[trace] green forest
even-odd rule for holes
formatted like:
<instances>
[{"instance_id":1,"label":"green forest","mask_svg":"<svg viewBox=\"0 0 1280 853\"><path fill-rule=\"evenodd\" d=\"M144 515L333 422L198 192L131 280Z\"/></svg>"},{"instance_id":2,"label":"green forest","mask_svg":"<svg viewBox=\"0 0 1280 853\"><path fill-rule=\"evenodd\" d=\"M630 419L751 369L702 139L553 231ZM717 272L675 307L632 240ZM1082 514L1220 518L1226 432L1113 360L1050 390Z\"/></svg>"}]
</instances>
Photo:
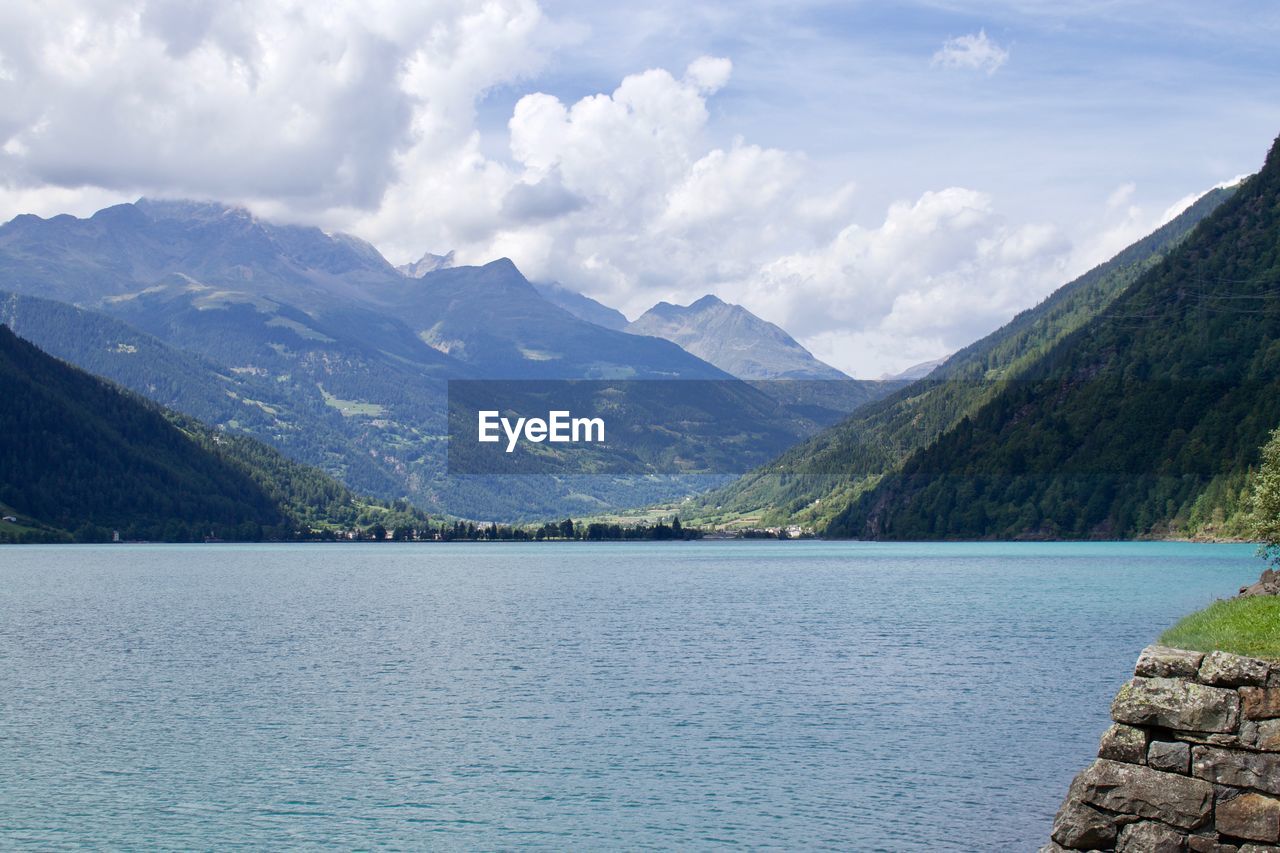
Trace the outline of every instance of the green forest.
<instances>
[{"instance_id":1,"label":"green forest","mask_svg":"<svg viewBox=\"0 0 1280 853\"><path fill-rule=\"evenodd\" d=\"M1122 538L1240 531L1260 449L1280 420L1280 149L1274 146L1262 171L1248 180L1182 243L1115 298L1098 316L1061 339L1015 381L1004 383L987 401L852 501L828 526L828 535L902 539L957 538Z\"/></svg>"}]
</instances>

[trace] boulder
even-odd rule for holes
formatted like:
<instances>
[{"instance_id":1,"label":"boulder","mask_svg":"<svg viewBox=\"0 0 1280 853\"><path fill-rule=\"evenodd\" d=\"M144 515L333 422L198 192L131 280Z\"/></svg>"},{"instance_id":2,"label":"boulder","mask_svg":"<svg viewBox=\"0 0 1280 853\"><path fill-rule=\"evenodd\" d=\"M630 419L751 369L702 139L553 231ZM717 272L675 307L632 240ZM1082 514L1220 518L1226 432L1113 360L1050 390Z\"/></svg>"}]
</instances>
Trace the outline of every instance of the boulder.
<instances>
[{"instance_id":1,"label":"boulder","mask_svg":"<svg viewBox=\"0 0 1280 853\"><path fill-rule=\"evenodd\" d=\"M1131 726L1118 723L1113 725L1103 734L1099 744L1098 757L1116 761L1137 764L1145 764L1149 735L1145 730Z\"/></svg>"},{"instance_id":2,"label":"boulder","mask_svg":"<svg viewBox=\"0 0 1280 853\"><path fill-rule=\"evenodd\" d=\"M1280 752L1280 719L1262 720L1257 723L1254 744L1258 749L1265 751Z\"/></svg>"},{"instance_id":3,"label":"boulder","mask_svg":"<svg viewBox=\"0 0 1280 853\"><path fill-rule=\"evenodd\" d=\"M1243 714L1248 719L1269 719L1280 718L1280 687L1261 688L1257 687L1245 687L1240 690Z\"/></svg>"},{"instance_id":4,"label":"boulder","mask_svg":"<svg viewBox=\"0 0 1280 853\"><path fill-rule=\"evenodd\" d=\"M1204 657L1202 653L1154 645L1146 648L1140 653L1135 669L1135 675L1143 677L1154 677L1165 678L1174 677L1195 678Z\"/></svg>"},{"instance_id":5,"label":"boulder","mask_svg":"<svg viewBox=\"0 0 1280 853\"><path fill-rule=\"evenodd\" d=\"M1238 853L1239 849L1236 845L1224 843L1216 839L1216 835L1212 837L1192 835L1188 839L1187 846L1190 853Z\"/></svg>"},{"instance_id":6,"label":"boulder","mask_svg":"<svg viewBox=\"0 0 1280 853\"><path fill-rule=\"evenodd\" d=\"M1204 824L1210 816L1214 797L1212 784L1204 780L1158 771L1147 767L1099 759L1077 777L1072 787L1081 801L1105 810L1156 820L1184 829L1193 829Z\"/></svg>"},{"instance_id":7,"label":"boulder","mask_svg":"<svg viewBox=\"0 0 1280 853\"><path fill-rule=\"evenodd\" d=\"M1147 678L1137 677L1122 687L1113 702L1111 711L1113 720L1131 725L1150 726L1189 731L1226 733L1234 730L1239 719L1240 695L1234 690L1208 686L1173 678Z\"/></svg>"},{"instance_id":8,"label":"boulder","mask_svg":"<svg viewBox=\"0 0 1280 853\"><path fill-rule=\"evenodd\" d=\"M1280 800L1255 793L1246 793L1231 799L1220 800L1215 807L1215 828L1222 834L1246 840L1272 843L1280 840Z\"/></svg>"},{"instance_id":9,"label":"boulder","mask_svg":"<svg viewBox=\"0 0 1280 853\"><path fill-rule=\"evenodd\" d=\"M1076 850L1090 850L1114 847L1117 835L1117 825L1115 816L1104 813L1069 796L1056 815L1051 833L1051 839L1065 848Z\"/></svg>"},{"instance_id":10,"label":"boulder","mask_svg":"<svg viewBox=\"0 0 1280 853\"><path fill-rule=\"evenodd\" d=\"M1197 778L1222 785L1253 789L1272 794L1280 794L1280 754L1263 753L1206 746L1195 746L1192 750L1192 775Z\"/></svg>"},{"instance_id":11,"label":"boulder","mask_svg":"<svg viewBox=\"0 0 1280 853\"><path fill-rule=\"evenodd\" d=\"M1236 687L1248 685L1265 686L1270 668L1269 664L1264 661L1214 650L1206 655L1199 669L1199 680L1209 685Z\"/></svg>"},{"instance_id":12,"label":"boulder","mask_svg":"<svg viewBox=\"0 0 1280 853\"><path fill-rule=\"evenodd\" d=\"M1183 774L1189 773L1190 765L1190 744L1174 741L1152 741L1148 749L1147 764L1153 768L1158 770Z\"/></svg>"},{"instance_id":13,"label":"boulder","mask_svg":"<svg viewBox=\"0 0 1280 853\"><path fill-rule=\"evenodd\" d=\"M1280 594L1280 572L1269 568L1264 570L1259 580L1251 585L1240 588L1239 595L1243 597L1262 595L1275 595Z\"/></svg>"},{"instance_id":14,"label":"boulder","mask_svg":"<svg viewBox=\"0 0 1280 853\"><path fill-rule=\"evenodd\" d=\"M1163 824L1149 821L1143 821L1127 825L1120 832L1115 849L1118 853L1183 853L1187 836Z\"/></svg>"}]
</instances>

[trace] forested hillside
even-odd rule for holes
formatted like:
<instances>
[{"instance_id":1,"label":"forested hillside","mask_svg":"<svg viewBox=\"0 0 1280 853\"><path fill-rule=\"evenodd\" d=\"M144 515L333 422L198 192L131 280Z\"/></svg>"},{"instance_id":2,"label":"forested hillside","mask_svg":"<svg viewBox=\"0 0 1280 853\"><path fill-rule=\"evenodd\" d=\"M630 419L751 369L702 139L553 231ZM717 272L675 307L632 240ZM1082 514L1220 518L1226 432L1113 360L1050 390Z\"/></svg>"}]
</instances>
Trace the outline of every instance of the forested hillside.
<instances>
[{"instance_id":1,"label":"forested hillside","mask_svg":"<svg viewBox=\"0 0 1280 853\"><path fill-rule=\"evenodd\" d=\"M1002 385L992 398L842 511L828 528L831 535L900 538L1123 537L1195 532L1219 525L1236 513L1261 446L1280 419L1280 143L1273 147L1261 172L1248 180L1167 257L1117 297L1099 316L1058 343L1020 380Z\"/></svg>"},{"instance_id":2,"label":"forested hillside","mask_svg":"<svg viewBox=\"0 0 1280 853\"><path fill-rule=\"evenodd\" d=\"M911 456L998 394L1004 383L1027 374L1054 345L1090 321L1179 244L1204 219L1235 192L1234 188L1212 190L1172 221L1104 263L1056 291L1036 307L1021 313L999 330L956 353L927 377L860 409L844 422L796 446L777 460L704 497L694 515L705 520L748 518L767 523L798 522L821 526Z\"/></svg>"},{"instance_id":3,"label":"forested hillside","mask_svg":"<svg viewBox=\"0 0 1280 853\"><path fill-rule=\"evenodd\" d=\"M399 516L421 519L422 515L362 500L321 472L288 460L277 452L246 436L228 436L172 413L53 358L0 325L0 487L0 505L20 523L8 526L4 538L103 540L117 530L126 539L188 541L212 535L224 539L295 538L311 528L347 527L376 521L394 524Z\"/></svg>"}]
</instances>

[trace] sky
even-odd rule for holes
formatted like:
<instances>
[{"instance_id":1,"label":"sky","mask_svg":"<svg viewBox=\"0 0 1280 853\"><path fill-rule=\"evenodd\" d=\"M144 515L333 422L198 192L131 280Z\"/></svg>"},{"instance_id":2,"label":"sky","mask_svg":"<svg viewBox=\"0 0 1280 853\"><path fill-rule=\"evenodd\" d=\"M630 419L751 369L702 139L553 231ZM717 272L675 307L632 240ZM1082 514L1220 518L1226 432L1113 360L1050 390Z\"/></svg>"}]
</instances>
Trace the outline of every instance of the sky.
<instances>
[{"instance_id":1,"label":"sky","mask_svg":"<svg viewBox=\"0 0 1280 853\"><path fill-rule=\"evenodd\" d=\"M659 300L686 304L712 292L782 326L819 357L857 377L873 377L947 354L985 334L1176 214L1202 192L1257 169L1280 126L1280 4L1072 0L1001 2L649 2L638 4L520 0L245 2L226 0L12 0L0 6L0 220L22 213L82 215L141 196L213 199L243 205L265 218L351 232L373 243L395 264L452 250L463 264L509 257L533 280L557 280L635 316Z\"/></svg>"}]
</instances>

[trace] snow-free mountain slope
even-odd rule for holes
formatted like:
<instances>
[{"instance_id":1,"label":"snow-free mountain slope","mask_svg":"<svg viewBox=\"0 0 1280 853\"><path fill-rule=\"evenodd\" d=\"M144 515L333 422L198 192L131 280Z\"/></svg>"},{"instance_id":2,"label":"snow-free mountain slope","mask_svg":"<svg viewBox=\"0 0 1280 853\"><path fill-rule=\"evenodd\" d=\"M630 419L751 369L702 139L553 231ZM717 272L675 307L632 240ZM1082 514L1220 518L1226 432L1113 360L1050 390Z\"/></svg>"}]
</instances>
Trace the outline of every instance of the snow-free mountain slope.
<instances>
[{"instance_id":1,"label":"snow-free mountain slope","mask_svg":"<svg viewBox=\"0 0 1280 853\"><path fill-rule=\"evenodd\" d=\"M626 330L634 334L660 337L670 341L740 379L815 379L832 380L849 379L846 374L819 361L781 328L756 316L741 306L726 303L713 295L706 295L687 307L660 302L629 325Z\"/></svg>"}]
</instances>

